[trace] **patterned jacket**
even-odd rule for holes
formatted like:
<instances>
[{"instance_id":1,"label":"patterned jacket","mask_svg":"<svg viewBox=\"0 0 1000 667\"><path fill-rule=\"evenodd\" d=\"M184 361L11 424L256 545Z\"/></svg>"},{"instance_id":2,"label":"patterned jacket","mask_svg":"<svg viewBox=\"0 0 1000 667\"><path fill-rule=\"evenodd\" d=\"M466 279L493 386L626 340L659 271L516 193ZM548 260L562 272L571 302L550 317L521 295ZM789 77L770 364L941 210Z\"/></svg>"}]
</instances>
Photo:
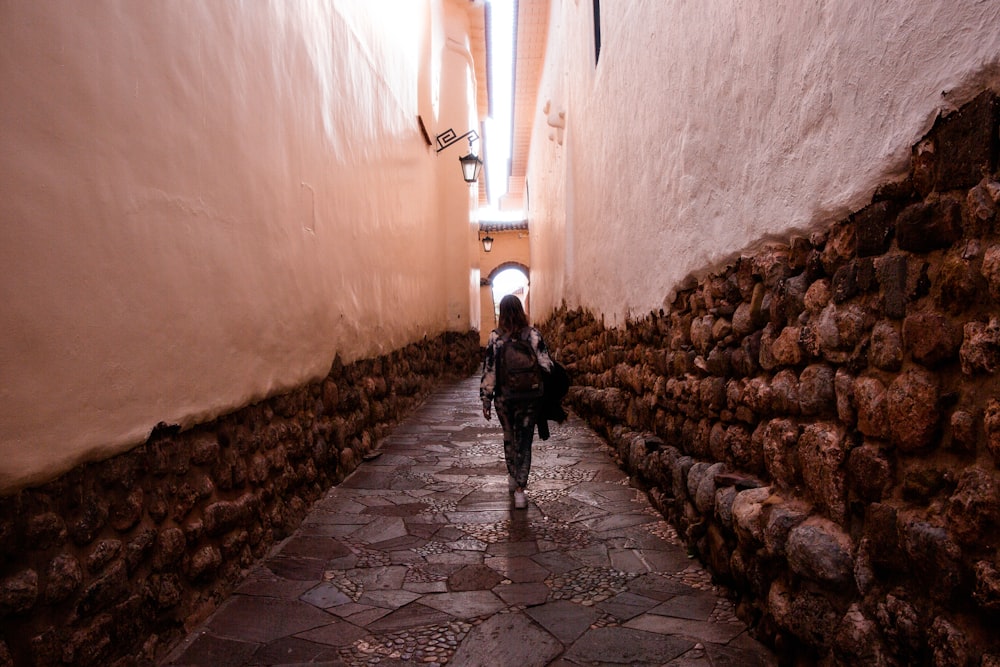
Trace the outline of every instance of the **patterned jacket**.
<instances>
[{"instance_id":1,"label":"patterned jacket","mask_svg":"<svg viewBox=\"0 0 1000 667\"><path fill-rule=\"evenodd\" d=\"M480 398L486 403L494 399L496 390L497 376L496 362L500 355L503 347L504 341L500 332L496 329L491 332L487 345L484 359L480 390ZM551 371L553 363L541 334L536 328L530 326L521 331L520 338L530 343L540 365L545 372Z\"/></svg>"}]
</instances>

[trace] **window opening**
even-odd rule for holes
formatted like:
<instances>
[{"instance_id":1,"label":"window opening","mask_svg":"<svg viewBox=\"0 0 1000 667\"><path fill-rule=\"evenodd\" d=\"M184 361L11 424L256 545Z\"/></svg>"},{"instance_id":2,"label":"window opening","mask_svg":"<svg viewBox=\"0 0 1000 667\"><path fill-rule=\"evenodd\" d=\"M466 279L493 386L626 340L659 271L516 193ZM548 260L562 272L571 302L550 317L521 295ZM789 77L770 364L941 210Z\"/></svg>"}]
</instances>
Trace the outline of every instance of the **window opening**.
<instances>
[{"instance_id":1,"label":"window opening","mask_svg":"<svg viewBox=\"0 0 1000 667\"><path fill-rule=\"evenodd\" d=\"M594 32L595 54L595 68L598 62L601 48L601 36L600 13L600 0L593 0L593 14Z\"/></svg>"}]
</instances>

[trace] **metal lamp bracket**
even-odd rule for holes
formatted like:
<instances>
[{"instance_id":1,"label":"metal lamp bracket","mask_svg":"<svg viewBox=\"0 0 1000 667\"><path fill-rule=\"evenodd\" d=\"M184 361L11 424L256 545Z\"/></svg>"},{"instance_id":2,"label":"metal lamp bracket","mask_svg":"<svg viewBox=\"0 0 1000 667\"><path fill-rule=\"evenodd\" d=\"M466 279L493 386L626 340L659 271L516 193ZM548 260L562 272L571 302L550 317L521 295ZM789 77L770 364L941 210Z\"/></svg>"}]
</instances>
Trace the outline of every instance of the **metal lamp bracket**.
<instances>
[{"instance_id":1,"label":"metal lamp bracket","mask_svg":"<svg viewBox=\"0 0 1000 667\"><path fill-rule=\"evenodd\" d=\"M461 136L457 136L453 129L449 129L436 136L436 141L438 146L436 150L438 153L461 140L468 137L471 146L472 142L478 140L479 136L475 130L471 130Z\"/></svg>"}]
</instances>

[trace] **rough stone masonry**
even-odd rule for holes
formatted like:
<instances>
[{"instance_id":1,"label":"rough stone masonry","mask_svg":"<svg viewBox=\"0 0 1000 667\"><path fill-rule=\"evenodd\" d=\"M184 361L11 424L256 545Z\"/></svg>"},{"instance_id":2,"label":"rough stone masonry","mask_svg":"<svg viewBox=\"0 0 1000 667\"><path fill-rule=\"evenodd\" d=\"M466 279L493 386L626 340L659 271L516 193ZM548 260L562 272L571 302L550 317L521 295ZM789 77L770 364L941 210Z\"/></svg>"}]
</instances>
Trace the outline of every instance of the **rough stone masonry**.
<instances>
[{"instance_id":1,"label":"rough stone masonry","mask_svg":"<svg viewBox=\"0 0 1000 667\"><path fill-rule=\"evenodd\" d=\"M338 358L325 378L182 432L166 425L154 431L147 442L126 453L101 462L83 465L50 483L0 498L0 665L152 665L157 652L201 622L241 580L247 568L293 530L326 489L344 479L383 436L444 377L466 377L474 370L479 350L476 333L429 338L381 357L343 364Z\"/></svg>"},{"instance_id":2,"label":"rough stone masonry","mask_svg":"<svg viewBox=\"0 0 1000 667\"><path fill-rule=\"evenodd\" d=\"M913 150L909 178L879 188L869 205L819 233L769 245L680 290L670 308L612 329L586 311L563 308L544 325L547 341L570 370L575 384L569 396L576 410L611 441L626 468L646 484L652 499L718 579L740 592L742 617L794 664L1000 666L1000 469L1000 256L997 95L988 90L960 110L942 119Z\"/></svg>"}]
</instances>

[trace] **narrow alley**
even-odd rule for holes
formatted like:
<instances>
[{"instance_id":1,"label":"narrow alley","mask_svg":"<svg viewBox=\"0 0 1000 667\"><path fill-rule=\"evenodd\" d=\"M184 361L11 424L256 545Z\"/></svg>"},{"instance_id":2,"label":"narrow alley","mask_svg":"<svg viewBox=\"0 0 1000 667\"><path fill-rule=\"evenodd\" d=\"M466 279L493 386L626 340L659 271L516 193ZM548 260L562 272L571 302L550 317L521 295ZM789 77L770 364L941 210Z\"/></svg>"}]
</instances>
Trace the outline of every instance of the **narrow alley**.
<instances>
[{"instance_id":1,"label":"narrow alley","mask_svg":"<svg viewBox=\"0 0 1000 667\"><path fill-rule=\"evenodd\" d=\"M713 585L707 572L686 554L683 544L612 460L610 448L576 416L553 430L550 440L535 442L527 510L514 510L508 492L499 426L483 419L477 397L477 377L443 385L382 443L379 450L316 504L298 531L273 549L229 599L165 658L162 667L261 665L468 665L515 666L622 664L679 667L776 664L772 654L749 636L724 591Z\"/></svg>"}]
</instances>

